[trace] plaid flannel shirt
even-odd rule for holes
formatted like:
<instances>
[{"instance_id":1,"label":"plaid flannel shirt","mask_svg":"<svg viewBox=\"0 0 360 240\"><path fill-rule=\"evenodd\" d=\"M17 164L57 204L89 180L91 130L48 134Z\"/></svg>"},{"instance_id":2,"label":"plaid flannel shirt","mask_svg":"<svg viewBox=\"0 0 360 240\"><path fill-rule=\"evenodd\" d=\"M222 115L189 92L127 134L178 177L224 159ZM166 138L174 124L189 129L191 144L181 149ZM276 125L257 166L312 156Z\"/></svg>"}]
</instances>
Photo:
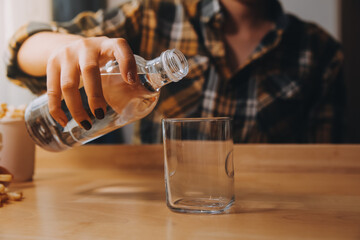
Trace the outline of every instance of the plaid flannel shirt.
<instances>
[{"instance_id":1,"label":"plaid flannel shirt","mask_svg":"<svg viewBox=\"0 0 360 240\"><path fill-rule=\"evenodd\" d=\"M16 54L22 43L31 35L41 31L51 31L93 36L123 37L127 40L135 53L147 59L153 59L166 49L176 48L184 53L190 64L189 74L180 82L167 85L161 90L160 99L154 111L140 122L138 130L142 143L155 143L161 141L161 117L205 117L228 116L233 117L233 134L235 143L250 142L287 143L336 142L340 140L342 120L342 109L344 101L342 74L343 55L339 44L326 33L314 24L304 22L293 16L282 13L278 16L275 29L268 33L248 59L238 70L232 72L227 63L225 47L222 35L223 13L218 0L188 1L153 0L151 1L131 1L109 11L83 12L71 21L63 23L30 23L18 30L10 42L7 60L8 77L18 84L27 87L35 93L40 93L46 89L45 77L35 78L22 73L16 63Z\"/></svg>"}]
</instances>

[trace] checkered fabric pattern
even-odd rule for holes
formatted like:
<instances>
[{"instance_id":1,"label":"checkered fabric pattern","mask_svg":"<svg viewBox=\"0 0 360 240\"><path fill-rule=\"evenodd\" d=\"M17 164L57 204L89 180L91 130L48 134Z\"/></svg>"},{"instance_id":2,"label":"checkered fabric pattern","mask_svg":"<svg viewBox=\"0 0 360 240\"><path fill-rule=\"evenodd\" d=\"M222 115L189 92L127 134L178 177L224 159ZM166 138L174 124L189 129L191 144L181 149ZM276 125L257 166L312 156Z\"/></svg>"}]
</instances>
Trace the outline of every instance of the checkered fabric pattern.
<instances>
[{"instance_id":1,"label":"checkered fabric pattern","mask_svg":"<svg viewBox=\"0 0 360 240\"><path fill-rule=\"evenodd\" d=\"M341 138L344 97L344 89L342 76L343 54L340 45L324 31L316 25L302 21L296 17L282 12L276 20L276 28L268 33L248 59L235 71L229 68L226 57L225 44L222 37L223 13L218 0L154 0L150 1L130 1L110 11L86 12L80 14L70 22L60 23L30 23L18 30L10 42L6 60L9 78L16 84L27 87L36 94L46 90L45 77L34 78L20 71L16 63L16 55L22 43L30 36L40 31L51 31L93 36L123 37L127 40L135 53L147 59L153 59L166 49L176 48L183 52L189 61L190 69L188 76L180 82L167 85L161 91L160 100L154 111L140 122L138 132L142 143L157 143L161 141L161 119L172 117L206 117L229 116L233 118L233 134L235 143L287 143L338 142Z\"/></svg>"}]
</instances>

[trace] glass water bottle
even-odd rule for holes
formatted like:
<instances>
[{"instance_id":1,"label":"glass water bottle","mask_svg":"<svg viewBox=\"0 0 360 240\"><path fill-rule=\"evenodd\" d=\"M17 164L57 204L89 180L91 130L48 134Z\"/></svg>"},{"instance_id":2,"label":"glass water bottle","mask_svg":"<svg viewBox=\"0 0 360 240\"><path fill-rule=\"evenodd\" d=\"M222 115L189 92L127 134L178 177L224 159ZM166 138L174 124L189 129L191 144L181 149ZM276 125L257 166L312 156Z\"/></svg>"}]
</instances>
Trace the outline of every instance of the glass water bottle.
<instances>
[{"instance_id":1,"label":"glass water bottle","mask_svg":"<svg viewBox=\"0 0 360 240\"><path fill-rule=\"evenodd\" d=\"M79 126L72 117L68 109L64 100L62 100L61 106L68 119L67 125L63 127L53 119L49 112L47 95L45 94L37 98L28 105L25 112L25 122L29 133L37 145L49 151L61 151L76 146L84 144L114 130L139 119L143 118L151 112L157 103L161 87L171 82L177 82L187 75L188 71L188 64L186 58L179 50L174 49L164 51L158 58L148 61L139 56L135 55L139 82L130 85L122 79L117 61L109 61L105 66L100 69L103 92L107 105L106 113L104 118L100 120L95 118L92 114L88 102L84 87L79 88L81 95L84 108L88 113L92 121L92 129L86 130Z\"/></svg>"}]
</instances>

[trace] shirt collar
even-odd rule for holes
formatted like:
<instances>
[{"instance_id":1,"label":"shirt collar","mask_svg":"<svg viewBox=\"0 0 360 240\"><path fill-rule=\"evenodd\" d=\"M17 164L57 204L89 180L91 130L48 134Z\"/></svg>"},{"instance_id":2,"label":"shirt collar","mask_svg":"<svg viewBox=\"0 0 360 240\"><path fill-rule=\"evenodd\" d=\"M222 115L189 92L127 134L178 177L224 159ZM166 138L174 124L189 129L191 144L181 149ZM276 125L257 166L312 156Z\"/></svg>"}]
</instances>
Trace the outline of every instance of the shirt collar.
<instances>
[{"instance_id":1,"label":"shirt collar","mask_svg":"<svg viewBox=\"0 0 360 240\"><path fill-rule=\"evenodd\" d=\"M282 9L281 10L276 18L275 23L275 28L267 33L259 44L254 51L247 60L242 64L238 70L242 69L249 64L255 60L261 57L277 46L281 42L283 35L284 31L285 31L289 24L289 19L288 15L286 15Z\"/></svg>"},{"instance_id":2,"label":"shirt collar","mask_svg":"<svg viewBox=\"0 0 360 240\"><path fill-rule=\"evenodd\" d=\"M219 0L184 0L186 8L188 9L188 12L192 18L197 14L200 14L200 21L203 26L212 26L214 31L216 29L220 30L223 23L224 17L221 5ZM273 30L269 31L251 55L235 72L239 71L249 64L255 60L259 58L268 52L279 44L282 38L283 33L287 27L289 22L288 17L281 8L278 15L275 19L275 26ZM224 47L221 47L222 41L221 36L217 36L215 40L212 38L208 45L210 46L209 50L214 58L222 58L225 56ZM229 69L225 72L229 72L227 76L233 75Z\"/></svg>"}]
</instances>

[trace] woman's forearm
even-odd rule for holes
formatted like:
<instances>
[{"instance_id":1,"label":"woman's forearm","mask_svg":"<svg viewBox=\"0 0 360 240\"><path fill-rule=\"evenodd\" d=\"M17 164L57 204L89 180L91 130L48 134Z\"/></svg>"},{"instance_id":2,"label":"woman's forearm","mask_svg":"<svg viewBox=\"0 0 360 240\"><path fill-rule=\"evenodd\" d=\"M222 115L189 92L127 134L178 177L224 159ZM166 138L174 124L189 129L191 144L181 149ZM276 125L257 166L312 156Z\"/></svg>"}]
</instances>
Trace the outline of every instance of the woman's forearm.
<instances>
[{"instance_id":1,"label":"woman's forearm","mask_svg":"<svg viewBox=\"0 0 360 240\"><path fill-rule=\"evenodd\" d=\"M57 49L79 39L83 38L77 35L65 34L49 32L40 32L28 38L22 45L19 50L17 57L18 64L21 70L30 75L35 76L42 76L46 75L46 67L49 56Z\"/></svg>"}]
</instances>

